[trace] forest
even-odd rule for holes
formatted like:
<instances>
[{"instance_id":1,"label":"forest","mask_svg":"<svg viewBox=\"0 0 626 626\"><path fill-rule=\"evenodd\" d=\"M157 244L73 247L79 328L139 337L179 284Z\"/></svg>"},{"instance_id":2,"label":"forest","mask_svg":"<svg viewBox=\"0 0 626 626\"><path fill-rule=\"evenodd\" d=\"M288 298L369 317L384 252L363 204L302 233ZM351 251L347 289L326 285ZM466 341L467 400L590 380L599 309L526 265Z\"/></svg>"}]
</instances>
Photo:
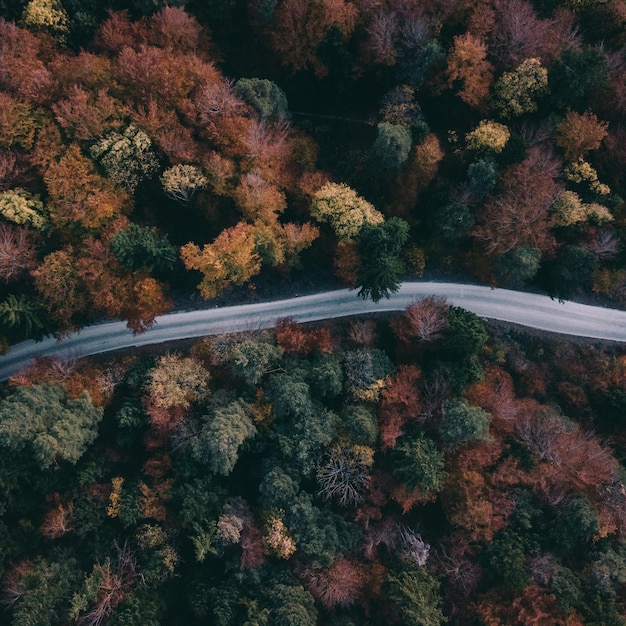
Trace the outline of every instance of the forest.
<instances>
[{"instance_id":1,"label":"forest","mask_svg":"<svg viewBox=\"0 0 626 626\"><path fill-rule=\"evenodd\" d=\"M162 313L344 285L363 298L385 299L407 278L434 278L545 292L554 297L626 307L626 1L613 0L0 0L0 355L20 340L66 335L98 321L122 318L134 333L146 332ZM626 625L626 503L625 470L626 352L623 347L530 334L482 320L437 298L426 298L395 316L304 326L285 318L271 331L214 337L166 350L153 349L81 361L42 358L0 388L0 622L15 626L324 625Z\"/></svg>"}]
</instances>

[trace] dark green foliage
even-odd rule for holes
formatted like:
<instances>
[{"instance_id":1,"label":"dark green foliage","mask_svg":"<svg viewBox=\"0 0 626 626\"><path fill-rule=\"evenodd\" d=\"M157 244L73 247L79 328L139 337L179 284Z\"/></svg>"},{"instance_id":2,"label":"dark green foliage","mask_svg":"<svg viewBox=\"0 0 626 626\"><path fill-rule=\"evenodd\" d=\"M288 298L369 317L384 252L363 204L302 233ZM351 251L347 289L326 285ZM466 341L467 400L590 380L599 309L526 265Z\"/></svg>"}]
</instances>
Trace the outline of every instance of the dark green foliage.
<instances>
[{"instance_id":1,"label":"dark green foliage","mask_svg":"<svg viewBox=\"0 0 626 626\"><path fill-rule=\"evenodd\" d=\"M313 392L323 398L334 398L340 395L343 390L343 372L342 365L338 357L333 354L321 354L314 357L310 365L306 374L307 380Z\"/></svg>"},{"instance_id":2,"label":"dark green foliage","mask_svg":"<svg viewBox=\"0 0 626 626\"><path fill-rule=\"evenodd\" d=\"M173 269L178 257L177 250L170 243L167 236L160 236L156 228L141 226L137 224L131 224L126 228L119 231L111 238L110 248L117 259L128 271L135 272L141 270L163 272Z\"/></svg>"},{"instance_id":3,"label":"dark green foliage","mask_svg":"<svg viewBox=\"0 0 626 626\"><path fill-rule=\"evenodd\" d=\"M30 338L41 339L46 333L45 315L43 310L30 298L22 294L18 295L9 294L5 300L0 303L0 323L5 331L12 336L19 338Z\"/></svg>"},{"instance_id":4,"label":"dark green foliage","mask_svg":"<svg viewBox=\"0 0 626 626\"><path fill-rule=\"evenodd\" d=\"M593 101L601 98L603 92L607 85L609 76L609 68L605 53L599 48L588 47L581 50L570 48L564 50L550 68L548 80L551 94L555 106L563 109L569 107L581 112Z\"/></svg>"},{"instance_id":5,"label":"dark green foliage","mask_svg":"<svg viewBox=\"0 0 626 626\"><path fill-rule=\"evenodd\" d=\"M0 444L14 450L29 449L40 468L44 469L60 461L77 462L96 437L98 424L102 418L103 410L93 405L86 391L77 399L68 399L64 390L60 387L50 384L44 384L27 387L20 387L10 396L0 403Z\"/></svg>"},{"instance_id":6,"label":"dark green foliage","mask_svg":"<svg viewBox=\"0 0 626 626\"><path fill-rule=\"evenodd\" d=\"M204 418L205 422L197 436L193 438L190 449L193 458L200 463L208 465L209 469L215 474L228 475L233 469L238 459L240 449L244 442L254 436L257 431L251 419L249 406L241 400L237 400L224 407L219 407L210 415Z\"/></svg>"},{"instance_id":7,"label":"dark green foliage","mask_svg":"<svg viewBox=\"0 0 626 626\"><path fill-rule=\"evenodd\" d=\"M250 385L255 385L259 383L263 376L274 368L277 360L282 356L282 349L269 340L262 339L250 339L237 344L231 350L229 356L230 367L235 374L243 379Z\"/></svg>"},{"instance_id":8,"label":"dark green foliage","mask_svg":"<svg viewBox=\"0 0 626 626\"><path fill-rule=\"evenodd\" d=\"M269 80L257 78L241 78L235 84L235 93L253 107L262 120L273 121L278 121L290 117L286 95L276 84Z\"/></svg>"},{"instance_id":9,"label":"dark green foliage","mask_svg":"<svg viewBox=\"0 0 626 626\"><path fill-rule=\"evenodd\" d=\"M576 537L582 539L591 540L598 530L599 524L598 513L596 509L587 497L582 494L577 494L565 501L561 506L565 520L570 529L571 533Z\"/></svg>"},{"instance_id":10,"label":"dark green foliage","mask_svg":"<svg viewBox=\"0 0 626 626\"><path fill-rule=\"evenodd\" d=\"M330 443L335 433L336 415L319 404L314 404L310 396L308 384L284 374L280 374L273 377L268 385L273 402L274 411L280 422L276 429L276 437L282 456L306 475L312 473L322 449Z\"/></svg>"},{"instance_id":11,"label":"dark green foliage","mask_svg":"<svg viewBox=\"0 0 626 626\"><path fill-rule=\"evenodd\" d=\"M400 617L402 624L408 626L439 626L447 621L441 610L440 584L428 571L425 567L414 567L389 574L386 584L386 595L394 610Z\"/></svg>"},{"instance_id":12,"label":"dark green foliage","mask_svg":"<svg viewBox=\"0 0 626 626\"><path fill-rule=\"evenodd\" d=\"M557 565L550 579L550 591L554 594L561 605L565 610L569 610L580 607L583 597L583 593L581 581L571 569L563 566Z\"/></svg>"},{"instance_id":13,"label":"dark green foliage","mask_svg":"<svg viewBox=\"0 0 626 626\"><path fill-rule=\"evenodd\" d=\"M272 607L272 618L271 623L277 626L317 626L317 611L312 597L301 585L286 585L281 583L268 587L268 594Z\"/></svg>"},{"instance_id":14,"label":"dark green foliage","mask_svg":"<svg viewBox=\"0 0 626 626\"><path fill-rule=\"evenodd\" d=\"M448 314L448 320L445 335L445 340L444 348L446 356L449 360L460 359L467 359L473 355L478 355L482 350L487 340L487 333L484 322L475 314L458 307L451 307Z\"/></svg>"},{"instance_id":15,"label":"dark green foliage","mask_svg":"<svg viewBox=\"0 0 626 626\"><path fill-rule=\"evenodd\" d=\"M406 83L415 88L420 88L428 77L437 71L442 69L445 63L446 53L444 47L440 41L433 39L424 46L414 50L407 54L399 63L397 73L399 81Z\"/></svg>"},{"instance_id":16,"label":"dark green foliage","mask_svg":"<svg viewBox=\"0 0 626 626\"><path fill-rule=\"evenodd\" d=\"M399 288L404 270L404 265L401 254L409 236L409 226L404 220L394 217L379 225L366 225L361 229L358 239L358 249L361 259L361 266L358 274L359 296L365 299L369 297L376 303L383 297L389 298L390 294L396 292Z\"/></svg>"},{"instance_id":17,"label":"dark green foliage","mask_svg":"<svg viewBox=\"0 0 626 626\"><path fill-rule=\"evenodd\" d=\"M581 246L566 245L559 253L556 261L549 270L550 291L554 296L564 300L572 298L577 291L587 288L592 284L594 271L597 267L598 259L592 252Z\"/></svg>"},{"instance_id":18,"label":"dark green foliage","mask_svg":"<svg viewBox=\"0 0 626 626\"><path fill-rule=\"evenodd\" d=\"M51 561L41 558L23 564L18 570L11 573L11 587L17 591L12 614L11 626L51 626L59 623L59 618L65 614L67 603L73 586L81 574L76 560L59 553L57 561Z\"/></svg>"},{"instance_id":19,"label":"dark green foliage","mask_svg":"<svg viewBox=\"0 0 626 626\"><path fill-rule=\"evenodd\" d=\"M435 233L437 237L442 239L445 243L457 242L467 236L474 224L475 220L467 205L456 202L450 202L437 209L433 216Z\"/></svg>"},{"instance_id":20,"label":"dark green foliage","mask_svg":"<svg viewBox=\"0 0 626 626\"><path fill-rule=\"evenodd\" d=\"M455 447L470 441L477 440L485 441L489 439L489 427L490 415L479 407L471 406L464 398L450 398L443 403L442 420L440 430L442 439L448 447Z\"/></svg>"},{"instance_id":21,"label":"dark green foliage","mask_svg":"<svg viewBox=\"0 0 626 626\"><path fill-rule=\"evenodd\" d=\"M538 249L525 246L519 246L505 253L499 257L494 266L494 274L499 284L503 286L515 289L523 287L524 284L531 282L536 275L539 269L541 257L541 253Z\"/></svg>"},{"instance_id":22,"label":"dark green foliage","mask_svg":"<svg viewBox=\"0 0 626 626\"><path fill-rule=\"evenodd\" d=\"M286 510L285 523L293 534L300 554L320 565L327 566L340 555L350 552L361 538L361 532L360 527L327 510L322 510L313 504L311 496L305 492L301 492Z\"/></svg>"},{"instance_id":23,"label":"dark green foliage","mask_svg":"<svg viewBox=\"0 0 626 626\"><path fill-rule=\"evenodd\" d=\"M412 144L412 138L410 130L404 126L386 122L378 123L377 130L377 136L370 152L370 168L374 173L385 172L395 173L404 165L408 158Z\"/></svg>"},{"instance_id":24,"label":"dark green foliage","mask_svg":"<svg viewBox=\"0 0 626 626\"><path fill-rule=\"evenodd\" d=\"M498 176L497 166L495 160L491 158L480 158L469 165L467 174L468 176L469 189L477 198L482 199L490 193L494 188L497 182Z\"/></svg>"},{"instance_id":25,"label":"dark green foliage","mask_svg":"<svg viewBox=\"0 0 626 626\"><path fill-rule=\"evenodd\" d=\"M441 491L446 477L444 469L444 455L437 448L433 440L428 437L422 432L413 430L407 433L400 438L391 453L391 459L393 463L392 472L398 480L412 490L417 489L424 494Z\"/></svg>"},{"instance_id":26,"label":"dark green foliage","mask_svg":"<svg viewBox=\"0 0 626 626\"><path fill-rule=\"evenodd\" d=\"M341 424L355 443L372 447L374 446L378 438L378 422L376 417L372 410L363 405L348 405L343 410L341 416Z\"/></svg>"},{"instance_id":27,"label":"dark green foliage","mask_svg":"<svg viewBox=\"0 0 626 626\"><path fill-rule=\"evenodd\" d=\"M519 535L513 530L507 528L497 534L485 550L485 564L488 576L495 582L518 589L524 588L529 582L529 574L526 563L526 556L524 548L524 543Z\"/></svg>"},{"instance_id":28,"label":"dark green foliage","mask_svg":"<svg viewBox=\"0 0 626 626\"><path fill-rule=\"evenodd\" d=\"M618 586L623 585L626 581L626 560L622 551L618 552L610 548L605 552L598 554L589 567L588 582L596 593L602 596L612 596L616 594Z\"/></svg>"},{"instance_id":29,"label":"dark green foliage","mask_svg":"<svg viewBox=\"0 0 626 626\"><path fill-rule=\"evenodd\" d=\"M299 490L299 483L279 466L275 466L266 473L259 486L260 499L263 505L270 507L283 508L292 502Z\"/></svg>"},{"instance_id":30,"label":"dark green foliage","mask_svg":"<svg viewBox=\"0 0 626 626\"><path fill-rule=\"evenodd\" d=\"M139 585L132 593L123 600L119 607L107 623L110 626L161 626L165 609L165 599L160 595L156 589L148 587L144 585Z\"/></svg>"}]
</instances>

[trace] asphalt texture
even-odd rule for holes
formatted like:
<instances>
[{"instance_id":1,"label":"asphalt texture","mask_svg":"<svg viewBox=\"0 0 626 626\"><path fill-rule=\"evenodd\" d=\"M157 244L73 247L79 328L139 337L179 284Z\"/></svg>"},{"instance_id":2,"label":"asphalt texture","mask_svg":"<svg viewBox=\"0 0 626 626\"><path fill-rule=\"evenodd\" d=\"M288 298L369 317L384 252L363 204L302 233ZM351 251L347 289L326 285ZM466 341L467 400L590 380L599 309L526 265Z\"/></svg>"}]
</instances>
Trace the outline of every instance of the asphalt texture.
<instances>
[{"instance_id":1,"label":"asphalt texture","mask_svg":"<svg viewBox=\"0 0 626 626\"><path fill-rule=\"evenodd\" d=\"M448 304L461 307L482 317L516 324L540 330L586 338L622 342L626 342L626 311L569 302L560 302L543 295L465 284L437 282L404 282L398 292L378 303L358 298L356 292L345 289L275 301L173 313L158 317L154 326L144 334L134 335L123 322L109 322L87 327L60 340L49 338L40 342L26 341L12 347L10 352L0 358L0 380L5 380L28 365L33 358L40 356L55 356L63 358L77 358L132 347L217 334L250 331L273 327L277 320L288 317L302 323L349 316L403 310L415 301L431 295L443 297Z\"/></svg>"}]
</instances>

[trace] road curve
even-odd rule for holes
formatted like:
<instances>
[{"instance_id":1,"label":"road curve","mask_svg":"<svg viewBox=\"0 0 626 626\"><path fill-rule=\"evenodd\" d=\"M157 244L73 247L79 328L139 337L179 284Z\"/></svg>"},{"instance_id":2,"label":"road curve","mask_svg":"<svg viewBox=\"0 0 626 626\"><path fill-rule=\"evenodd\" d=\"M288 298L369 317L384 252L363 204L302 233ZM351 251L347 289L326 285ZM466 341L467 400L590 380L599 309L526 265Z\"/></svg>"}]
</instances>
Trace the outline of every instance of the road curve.
<instances>
[{"instance_id":1,"label":"road curve","mask_svg":"<svg viewBox=\"0 0 626 626\"><path fill-rule=\"evenodd\" d=\"M508 322L551 332L626 343L626 311L553 300L547 296L467 284L429 282L404 282L398 292L386 300L376 303L359 299L354 291L344 289L282 300L227 307L172 313L158 317L154 327L142 335L133 335L123 322L109 322L88 327L61 340L47 339L41 342L27 341L13 346L10 353L0 358L0 380L5 380L24 367L36 356L61 356L80 357L125 348L208 335L258 329L272 327L277 320L289 316L301 323L353 315L402 310L416 300L431 295L445 297L449 304L462 307L482 317Z\"/></svg>"}]
</instances>

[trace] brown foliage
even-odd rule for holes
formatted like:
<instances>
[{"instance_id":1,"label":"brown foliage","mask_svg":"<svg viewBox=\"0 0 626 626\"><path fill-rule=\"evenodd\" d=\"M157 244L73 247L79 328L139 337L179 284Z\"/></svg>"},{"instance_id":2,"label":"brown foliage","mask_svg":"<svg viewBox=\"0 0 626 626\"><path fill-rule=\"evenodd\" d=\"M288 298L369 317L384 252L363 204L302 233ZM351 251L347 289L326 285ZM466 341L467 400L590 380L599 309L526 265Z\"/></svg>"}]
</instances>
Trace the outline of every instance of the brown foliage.
<instances>
[{"instance_id":1,"label":"brown foliage","mask_svg":"<svg viewBox=\"0 0 626 626\"><path fill-rule=\"evenodd\" d=\"M501 254L521 245L527 245L546 252L554 248L554 240L549 231L550 225L549 210L561 189L556 180L560 173L560 163L554 156L550 150L541 146L532 146L528 151L526 159L520 163L509 166L502 176L498 193L490 198L477 216L478 224L474 230L474 236L480 241L484 242L488 251Z\"/></svg>"},{"instance_id":2,"label":"brown foliage","mask_svg":"<svg viewBox=\"0 0 626 626\"><path fill-rule=\"evenodd\" d=\"M81 626L100 626L114 611L119 604L135 585L139 575L136 571L136 561L126 543L121 549L116 545L117 552L116 563L112 564L110 559L106 559L104 563L94 565L94 573L98 573L100 584L95 603L88 612L82 614L78 621Z\"/></svg>"},{"instance_id":3,"label":"brown foliage","mask_svg":"<svg viewBox=\"0 0 626 626\"><path fill-rule=\"evenodd\" d=\"M422 408L418 382L421 377L421 371L415 366L400 366L398 371L388 384L382 394L383 398L378 413L379 421L381 449L384 450L394 446L397 439L402 433L404 424L409 421L419 421L423 419L421 413Z\"/></svg>"},{"instance_id":4,"label":"brown foliage","mask_svg":"<svg viewBox=\"0 0 626 626\"><path fill-rule=\"evenodd\" d=\"M485 368L484 380L473 384L466 390L465 394L470 404L478 406L491 414L490 427L492 434L497 434L501 437L511 434L514 429L518 411L513 383L510 375L499 367L492 366Z\"/></svg>"},{"instance_id":5,"label":"brown foliage","mask_svg":"<svg viewBox=\"0 0 626 626\"><path fill-rule=\"evenodd\" d=\"M358 319L350 322L350 325L348 335L350 340L359 345L362 345L368 347L373 347L378 339L376 325L376 321L372 319Z\"/></svg>"},{"instance_id":6,"label":"brown foliage","mask_svg":"<svg viewBox=\"0 0 626 626\"><path fill-rule=\"evenodd\" d=\"M179 7L165 7L151 17L151 41L156 45L179 53L194 53L199 49L202 30L196 19Z\"/></svg>"},{"instance_id":7,"label":"brown foliage","mask_svg":"<svg viewBox=\"0 0 626 626\"><path fill-rule=\"evenodd\" d=\"M72 248L51 253L45 257L39 267L31 272L35 285L48 312L55 321L65 330L75 329L74 315L85 312L88 307L88 297L77 273Z\"/></svg>"},{"instance_id":8,"label":"brown foliage","mask_svg":"<svg viewBox=\"0 0 626 626\"><path fill-rule=\"evenodd\" d=\"M125 112L121 103L109 95L106 89L100 89L96 92L90 92L75 85L70 88L67 98L59 101L51 106L56 120L63 129L72 137L79 140L88 140L98 138L109 131L120 128Z\"/></svg>"},{"instance_id":9,"label":"brown foliage","mask_svg":"<svg viewBox=\"0 0 626 626\"><path fill-rule=\"evenodd\" d=\"M557 127L556 144L563 149L566 161L574 161L583 157L588 151L595 150L600 147L602 140L607 136L607 123L598 120L597 116L590 111L580 114L569 110L564 119Z\"/></svg>"},{"instance_id":10,"label":"brown foliage","mask_svg":"<svg viewBox=\"0 0 626 626\"><path fill-rule=\"evenodd\" d=\"M510 624L516 624L522 626L575 626L582 623L573 613L573 621L565 615L555 596L536 586L528 586L516 597L512 601L501 591L491 591L480 599L476 606L476 612L482 623L489 626L506 626Z\"/></svg>"},{"instance_id":11,"label":"brown foliage","mask_svg":"<svg viewBox=\"0 0 626 626\"><path fill-rule=\"evenodd\" d=\"M287 353L298 353L305 354L309 352L308 338L306 333L299 323L295 322L290 318L279 319L274 328L274 333L277 344Z\"/></svg>"},{"instance_id":12,"label":"brown foliage","mask_svg":"<svg viewBox=\"0 0 626 626\"><path fill-rule=\"evenodd\" d=\"M73 222L77 222L86 228L100 228L107 222L119 215L128 205L130 200L124 192L98 174L92 161L83 155L77 145L73 144L58 161L51 163L44 177L51 202L49 206L51 219L59 227L64 227Z\"/></svg>"},{"instance_id":13,"label":"brown foliage","mask_svg":"<svg viewBox=\"0 0 626 626\"><path fill-rule=\"evenodd\" d=\"M276 9L270 39L272 47L280 56L282 63L295 72L304 69L312 69L318 77L324 76L328 70L316 55L317 49L332 25L336 27L346 39L351 34L356 22L357 10L354 5L343 0L322 0L318 2L310 2L306 0L284 0Z\"/></svg>"},{"instance_id":14,"label":"brown foliage","mask_svg":"<svg viewBox=\"0 0 626 626\"><path fill-rule=\"evenodd\" d=\"M355 288L358 284L358 275L361 264L361 259L358 252L356 243L352 242L339 242L336 247L334 257L334 274L350 288Z\"/></svg>"},{"instance_id":15,"label":"brown foliage","mask_svg":"<svg viewBox=\"0 0 626 626\"><path fill-rule=\"evenodd\" d=\"M34 270L38 263L37 256L37 245L40 239L35 233L27 229L2 223L0 227L0 280L7 283L18 278L27 272Z\"/></svg>"},{"instance_id":16,"label":"brown foliage","mask_svg":"<svg viewBox=\"0 0 626 626\"><path fill-rule=\"evenodd\" d=\"M416 204L420 193L425 190L436 177L440 163L445 155L440 142L433 132L425 137L422 143L412 148L408 161L400 175L396 178L393 194L392 209L399 215L409 216Z\"/></svg>"},{"instance_id":17,"label":"brown foliage","mask_svg":"<svg viewBox=\"0 0 626 626\"><path fill-rule=\"evenodd\" d=\"M70 502L66 504L59 503L54 507L50 509L45 513L41 528L42 535L50 539L56 539L65 535L73 530L73 504Z\"/></svg>"},{"instance_id":18,"label":"brown foliage","mask_svg":"<svg viewBox=\"0 0 626 626\"><path fill-rule=\"evenodd\" d=\"M10 151L0 149L0 193L13 186L12 183L18 171L16 155Z\"/></svg>"},{"instance_id":19,"label":"brown foliage","mask_svg":"<svg viewBox=\"0 0 626 626\"><path fill-rule=\"evenodd\" d=\"M26 150L31 148L34 140L36 127L32 115L32 111L30 106L12 97L8 94L0 92L0 147L7 148L16 148Z\"/></svg>"},{"instance_id":20,"label":"brown foliage","mask_svg":"<svg viewBox=\"0 0 626 626\"><path fill-rule=\"evenodd\" d=\"M199 287L200 292L205 299L214 297L232 283L239 286L244 284L260 271L261 263L253 236L253 227L245 222L241 222L234 227L224 230L215 240L212 244L205 245L202 250L192 242L181 248L181 256L186 268L199 270L203 275L203 279Z\"/></svg>"},{"instance_id":21,"label":"brown foliage","mask_svg":"<svg viewBox=\"0 0 626 626\"><path fill-rule=\"evenodd\" d=\"M58 83L60 91L67 97L73 87L95 92L110 88L113 81L113 69L110 59L102 55L98 55L88 52L82 51L75 56L68 53L54 57L50 60L49 67Z\"/></svg>"},{"instance_id":22,"label":"brown foliage","mask_svg":"<svg viewBox=\"0 0 626 626\"><path fill-rule=\"evenodd\" d=\"M262 533L257 527L252 520L245 522L241 534L240 545L242 551L240 561L241 567L245 569L256 570L264 563L265 557L265 552Z\"/></svg>"},{"instance_id":23,"label":"brown foliage","mask_svg":"<svg viewBox=\"0 0 626 626\"><path fill-rule=\"evenodd\" d=\"M363 588L364 580L362 573L362 566L345 558L341 557L326 568L321 568L313 565L305 568L302 573L305 586L311 594L325 609L330 610L339 607L346 607L355 604Z\"/></svg>"},{"instance_id":24,"label":"brown foliage","mask_svg":"<svg viewBox=\"0 0 626 626\"><path fill-rule=\"evenodd\" d=\"M161 107L155 100L150 100L146 105L140 106L131 112L134 121L154 139L155 143L168 157L172 164L197 162L201 151L200 147L193 137L192 129L181 124L178 117L174 111Z\"/></svg>"},{"instance_id":25,"label":"brown foliage","mask_svg":"<svg viewBox=\"0 0 626 626\"><path fill-rule=\"evenodd\" d=\"M556 12L552 18L539 19L531 3L524 0L495 0L491 2L484 2L477 5L469 22L469 29L472 34L480 38L486 38L489 44L491 55L508 70L516 68L523 60L530 58L539 58L544 65L554 59L564 47L580 47L581 43L572 15L567 12Z\"/></svg>"},{"instance_id":26,"label":"brown foliage","mask_svg":"<svg viewBox=\"0 0 626 626\"><path fill-rule=\"evenodd\" d=\"M0 18L0 88L25 101L36 104L42 104L48 101L54 92L54 80L52 75L39 58L40 46L40 41L36 35L25 29L18 28L15 24Z\"/></svg>"},{"instance_id":27,"label":"brown foliage","mask_svg":"<svg viewBox=\"0 0 626 626\"><path fill-rule=\"evenodd\" d=\"M449 308L444 299L436 296L430 296L409 305L401 317L393 318L391 322L391 326L397 338L404 343L410 343L414 338L423 341L432 341L439 338L447 323L447 313Z\"/></svg>"},{"instance_id":28,"label":"brown foliage","mask_svg":"<svg viewBox=\"0 0 626 626\"><path fill-rule=\"evenodd\" d=\"M493 80L494 67L487 59L487 46L479 39L468 33L454 37L453 46L448 55L446 71L448 86L453 87L460 81L461 88L458 92L459 97L470 106L480 107L489 93Z\"/></svg>"}]
</instances>

